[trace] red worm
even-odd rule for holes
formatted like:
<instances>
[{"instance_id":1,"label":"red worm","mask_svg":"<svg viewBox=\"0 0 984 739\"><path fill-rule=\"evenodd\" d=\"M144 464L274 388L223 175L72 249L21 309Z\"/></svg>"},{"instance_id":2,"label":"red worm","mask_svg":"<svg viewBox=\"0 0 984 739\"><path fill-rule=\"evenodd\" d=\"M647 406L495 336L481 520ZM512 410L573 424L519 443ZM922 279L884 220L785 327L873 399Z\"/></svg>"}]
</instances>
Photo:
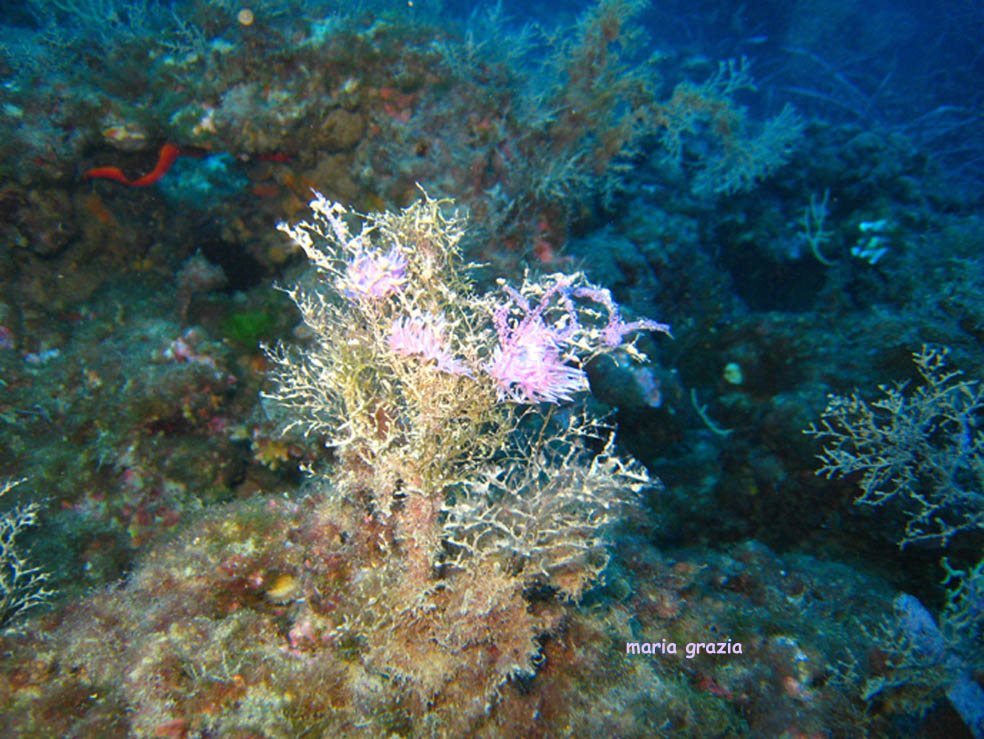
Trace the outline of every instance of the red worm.
<instances>
[{"instance_id":1,"label":"red worm","mask_svg":"<svg viewBox=\"0 0 984 739\"><path fill-rule=\"evenodd\" d=\"M182 153L180 148L167 142L161 148L156 166L151 172L134 180L129 180L118 167L100 167L92 169L84 173L83 179L101 178L114 180L126 185L136 187L144 187L156 183L169 169Z\"/></svg>"}]
</instances>

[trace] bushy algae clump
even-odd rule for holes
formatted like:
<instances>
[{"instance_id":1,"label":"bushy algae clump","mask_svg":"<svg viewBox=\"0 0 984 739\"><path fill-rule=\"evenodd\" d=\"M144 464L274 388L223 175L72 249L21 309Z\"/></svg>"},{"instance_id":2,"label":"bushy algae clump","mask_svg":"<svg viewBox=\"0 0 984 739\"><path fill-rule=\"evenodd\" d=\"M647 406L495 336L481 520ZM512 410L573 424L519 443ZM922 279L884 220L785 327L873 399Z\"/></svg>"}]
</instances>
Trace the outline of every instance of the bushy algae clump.
<instances>
[{"instance_id":1,"label":"bushy algae clump","mask_svg":"<svg viewBox=\"0 0 984 739\"><path fill-rule=\"evenodd\" d=\"M354 643L365 667L403 682L426 703L457 681L478 684L487 702L508 676L534 673L540 647L537 638L559 626L565 601L576 599L596 580L608 561L603 534L650 481L641 465L614 454L612 430L585 412L557 407L588 387L583 365L594 356L619 349L641 358L625 335L640 330L669 331L666 325L647 320L625 323L609 291L589 284L581 274L556 274L484 295L476 293L458 247L464 227L449 203L424 197L402 211L364 215L359 233L350 231L351 212L319 195L312 201L313 221L282 227L316 265L320 280L312 287L288 290L315 338L304 350L281 346L269 352L275 365L275 390L269 395L287 411L288 425L323 437L336 456L330 471L315 471L326 497L321 517L357 558L347 563L356 598L347 608L304 621L312 641Z\"/></svg>"}]
</instances>

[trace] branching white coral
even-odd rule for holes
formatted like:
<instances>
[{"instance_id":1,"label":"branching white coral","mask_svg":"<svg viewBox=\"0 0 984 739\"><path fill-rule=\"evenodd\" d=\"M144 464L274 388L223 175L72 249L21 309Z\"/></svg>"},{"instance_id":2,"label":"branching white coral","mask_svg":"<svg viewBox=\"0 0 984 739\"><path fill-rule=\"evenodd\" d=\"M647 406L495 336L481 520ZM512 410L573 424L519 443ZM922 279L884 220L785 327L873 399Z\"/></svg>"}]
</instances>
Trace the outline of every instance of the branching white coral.
<instances>
[{"instance_id":1,"label":"branching white coral","mask_svg":"<svg viewBox=\"0 0 984 739\"><path fill-rule=\"evenodd\" d=\"M48 602L54 593L43 586L48 580L48 575L39 568L29 566L16 545L16 539L24 530L36 524L39 507L35 502L25 506L14 507L0 516L0 632L14 630L13 622L25 612ZM8 480L0 483L0 498L1 498L24 480Z\"/></svg>"}]
</instances>

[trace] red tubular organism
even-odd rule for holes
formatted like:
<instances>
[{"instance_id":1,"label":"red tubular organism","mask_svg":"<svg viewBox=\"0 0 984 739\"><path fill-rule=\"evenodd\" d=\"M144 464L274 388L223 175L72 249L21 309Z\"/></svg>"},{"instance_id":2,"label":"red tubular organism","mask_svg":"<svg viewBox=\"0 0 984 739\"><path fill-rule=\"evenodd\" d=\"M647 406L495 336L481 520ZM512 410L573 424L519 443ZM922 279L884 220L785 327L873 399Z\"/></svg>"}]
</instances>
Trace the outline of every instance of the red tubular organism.
<instances>
[{"instance_id":1,"label":"red tubular organism","mask_svg":"<svg viewBox=\"0 0 984 739\"><path fill-rule=\"evenodd\" d=\"M174 144L166 143L161 148L156 166L151 172L134 180L129 180L118 167L100 167L89 170L83 174L83 179L101 178L114 180L126 185L134 187L145 187L156 183L170 168L182 153L181 149Z\"/></svg>"}]
</instances>

